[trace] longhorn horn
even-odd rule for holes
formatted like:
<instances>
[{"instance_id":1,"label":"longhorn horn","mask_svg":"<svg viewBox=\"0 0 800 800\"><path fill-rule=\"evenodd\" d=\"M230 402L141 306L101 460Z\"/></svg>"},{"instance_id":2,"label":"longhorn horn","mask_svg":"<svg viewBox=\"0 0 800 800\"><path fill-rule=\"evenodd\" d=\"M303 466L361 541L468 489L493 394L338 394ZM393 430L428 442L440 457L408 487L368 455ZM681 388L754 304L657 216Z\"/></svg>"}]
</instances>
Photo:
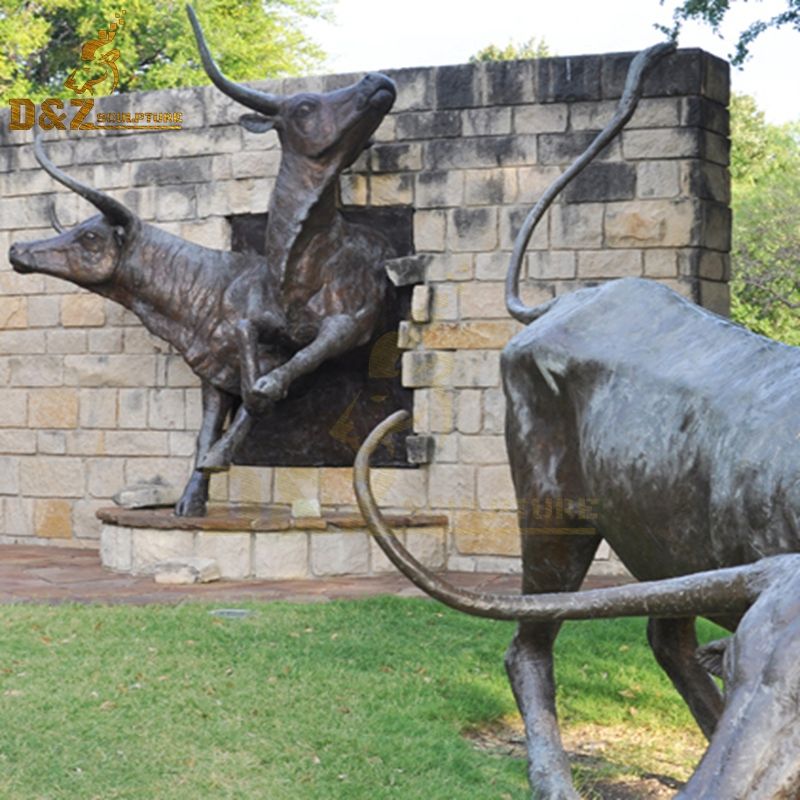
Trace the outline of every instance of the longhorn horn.
<instances>
[{"instance_id":1,"label":"longhorn horn","mask_svg":"<svg viewBox=\"0 0 800 800\"><path fill-rule=\"evenodd\" d=\"M751 605L764 589L770 558L750 565L658 581L587 591L515 596L478 592L461 589L427 569L402 545L382 515L371 490L369 471L369 458L388 434L406 422L409 413L400 410L387 418L370 433L358 452L354 467L354 487L360 510L374 539L392 563L419 588L436 599L457 610L473 615L501 620L542 621L628 616L672 617L711 614L741 613Z\"/></svg>"},{"instance_id":2,"label":"longhorn horn","mask_svg":"<svg viewBox=\"0 0 800 800\"><path fill-rule=\"evenodd\" d=\"M613 118L591 143L587 149L548 187L526 218L515 240L506 281L506 305L509 312L515 319L526 324L534 321L549 309L553 300L532 308L523 303L519 294L519 279L523 256L535 228L556 197L597 155L619 132L629 120L635 111L642 93L644 77L654 64L675 50L675 45L672 41L660 43L638 53L630 64L623 93Z\"/></svg>"},{"instance_id":3,"label":"longhorn horn","mask_svg":"<svg viewBox=\"0 0 800 800\"><path fill-rule=\"evenodd\" d=\"M268 116L276 115L279 111L281 100L280 96L257 90L248 87L234 82L223 75L212 57L206 43L201 26L192 6L187 4L186 8L194 33L204 68L211 81L226 95L248 107Z\"/></svg>"},{"instance_id":4,"label":"longhorn horn","mask_svg":"<svg viewBox=\"0 0 800 800\"><path fill-rule=\"evenodd\" d=\"M52 227L60 234L65 232L66 228L60 221L57 215L55 203L55 200L52 196L48 205L48 214Z\"/></svg>"},{"instance_id":5,"label":"longhorn horn","mask_svg":"<svg viewBox=\"0 0 800 800\"><path fill-rule=\"evenodd\" d=\"M37 161L51 177L93 204L112 224L122 226L126 229L137 224L140 219L121 203L108 195L82 183L68 175L53 164L45 153L41 138L37 130L34 136L34 149Z\"/></svg>"}]
</instances>

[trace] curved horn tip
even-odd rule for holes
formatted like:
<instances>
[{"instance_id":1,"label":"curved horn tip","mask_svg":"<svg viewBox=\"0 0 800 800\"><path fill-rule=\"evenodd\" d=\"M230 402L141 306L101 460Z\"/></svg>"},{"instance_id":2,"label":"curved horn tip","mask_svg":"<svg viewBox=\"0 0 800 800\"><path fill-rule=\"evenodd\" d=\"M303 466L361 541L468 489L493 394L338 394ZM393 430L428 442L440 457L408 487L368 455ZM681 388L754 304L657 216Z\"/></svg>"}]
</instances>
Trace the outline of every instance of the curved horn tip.
<instances>
[{"instance_id":1,"label":"curved horn tip","mask_svg":"<svg viewBox=\"0 0 800 800\"><path fill-rule=\"evenodd\" d=\"M65 232L66 228L59 220L56 209L55 199L51 196L48 206L48 214L52 227L60 234Z\"/></svg>"}]
</instances>

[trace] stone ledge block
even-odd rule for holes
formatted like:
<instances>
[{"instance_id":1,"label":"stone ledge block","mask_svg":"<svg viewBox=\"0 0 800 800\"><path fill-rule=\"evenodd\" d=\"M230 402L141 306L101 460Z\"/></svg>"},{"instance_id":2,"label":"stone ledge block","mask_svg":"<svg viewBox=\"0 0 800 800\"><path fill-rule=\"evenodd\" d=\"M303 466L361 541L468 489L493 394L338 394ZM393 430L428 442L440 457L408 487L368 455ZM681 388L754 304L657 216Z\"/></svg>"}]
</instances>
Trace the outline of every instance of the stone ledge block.
<instances>
[{"instance_id":1,"label":"stone ledge block","mask_svg":"<svg viewBox=\"0 0 800 800\"><path fill-rule=\"evenodd\" d=\"M369 537L366 533L355 531L348 532L320 533L310 533L310 561L312 574L320 577L355 574L366 574L369 569Z\"/></svg>"},{"instance_id":2,"label":"stone ledge block","mask_svg":"<svg viewBox=\"0 0 800 800\"><path fill-rule=\"evenodd\" d=\"M102 566L112 570L122 572L130 572L133 564L132 543L133 530L129 528L105 524L101 527L100 542L100 555Z\"/></svg>"},{"instance_id":3,"label":"stone ledge block","mask_svg":"<svg viewBox=\"0 0 800 800\"><path fill-rule=\"evenodd\" d=\"M133 531L132 542L131 574L148 574L157 562L175 559L194 555L194 533L190 531L172 530L152 530L138 529Z\"/></svg>"},{"instance_id":4,"label":"stone ledge block","mask_svg":"<svg viewBox=\"0 0 800 800\"><path fill-rule=\"evenodd\" d=\"M203 558L215 560L218 564L221 577L225 579L241 579L250 576L252 572L251 557L251 534L222 533L202 531L197 533L195 545L195 555Z\"/></svg>"}]
</instances>

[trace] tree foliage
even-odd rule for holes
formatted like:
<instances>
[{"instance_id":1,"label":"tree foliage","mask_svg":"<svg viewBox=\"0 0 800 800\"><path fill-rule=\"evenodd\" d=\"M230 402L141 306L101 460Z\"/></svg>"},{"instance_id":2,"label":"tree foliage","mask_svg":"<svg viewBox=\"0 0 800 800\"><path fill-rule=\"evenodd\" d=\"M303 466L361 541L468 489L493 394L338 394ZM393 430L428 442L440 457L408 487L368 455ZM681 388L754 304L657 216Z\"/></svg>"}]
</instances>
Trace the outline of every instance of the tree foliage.
<instances>
[{"instance_id":1,"label":"tree foliage","mask_svg":"<svg viewBox=\"0 0 800 800\"><path fill-rule=\"evenodd\" d=\"M469 58L469 63L476 63L492 61L504 61L522 59L546 58L555 55L543 38L533 37L521 43L509 42L504 48L494 44L490 44L480 50Z\"/></svg>"},{"instance_id":2,"label":"tree foliage","mask_svg":"<svg viewBox=\"0 0 800 800\"><path fill-rule=\"evenodd\" d=\"M81 62L82 44L98 37L98 31L106 28L124 10L124 24L106 48L118 49L119 91L158 89L206 83L183 2L150 0L0 0L0 96L4 105L8 97L29 97L35 100L48 96L64 96L64 80ZM327 0L204 0L195 6L221 68L232 78L242 80L300 74L320 64L324 53L303 32L304 21L326 15Z\"/></svg>"},{"instance_id":3,"label":"tree foliage","mask_svg":"<svg viewBox=\"0 0 800 800\"><path fill-rule=\"evenodd\" d=\"M685 21L698 21L709 24L717 34L731 6L731 0L682 0L673 12L673 28L656 26L676 40ZM732 64L739 66L748 58L750 47L755 39L768 29L789 26L800 31L800 0L785 0L786 9L778 14L763 20L757 20L742 31L730 57ZM662 6L667 0L660 0Z\"/></svg>"},{"instance_id":4,"label":"tree foliage","mask_svg":"<svg viewBox=\"0 0 800 800\"><path fill-rule=\"evenodd\" d=\"M731 105L732 149L731 159L732 199L734 218L732 265L732 318L753 330L791 344L800 345L800 124L774 125L767 123L752 97L734 94Z\"/></svg>"}]
</instances>

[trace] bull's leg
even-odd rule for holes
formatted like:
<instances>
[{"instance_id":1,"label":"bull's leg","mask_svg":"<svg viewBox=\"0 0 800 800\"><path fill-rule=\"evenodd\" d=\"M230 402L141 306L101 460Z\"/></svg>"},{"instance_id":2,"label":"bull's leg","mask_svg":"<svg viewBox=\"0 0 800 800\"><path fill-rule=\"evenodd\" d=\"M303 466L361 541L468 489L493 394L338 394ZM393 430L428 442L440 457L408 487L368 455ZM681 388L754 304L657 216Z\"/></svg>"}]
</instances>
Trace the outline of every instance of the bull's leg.
<instances>
[{"instance_id":1,"label":"bull's leg","mask_svg":"<svg viewBox=\"0 0 800 800\"><path fill-rule=\"evenodd\" d=\"M289 360L255 381L251 391L261 402L274 403L285 397L291 383L299 377L312 371L328 359L346 352L359 344L364 332L358 322L349 316L338 315L324 319L317 336L308 346L299 351ZM202 461L201 468L208 472L228 469L238 446L244 441L252 426L254 416L243 406L239 410L231 425Z\"/></svg>"},{"instance_id":2,"label":"bull's leg","mask_svg":"<svg viewBox=\"0 0 800 800\"><path fill-rule=\"evenodd\" d=\"M696 654L698 647L694 618L666 619L651 618L648 625L648 638L655 657L687 704L699 726L707 738L711 738L723 709L724 703L722 695L715 682L699 661Z\"/></svg>"},{"instance_id":3,"label":"bull's leg","mask_svg":"<svg viewBox=\"0 0 800 800\"><path fill-rule=\"evenodd\" d=\"M299 377L312 372L324 362L350 350L359 344L365 333L364 326L351 316L341 314L324 319L316 337L309 345L299 351L288 361L257 380L253 387L253 393L271 402L276 402L285 396L291 384Z\"/></svg>"},{"instance_id":4,"label":"bull's leg","mask_svg":"<svg viewBox=\"0 0 800 800\"><path fill-rule=\"evenodd\" d=\"M177 516L205 516L209 486L209 476L200 470L199 466L213 443L220 437L224 421L235 402L234 397L213 387L208 382L203 382L202 391L203 418L196 445L195 468L175 509Z\"/></svg>"},{"instance_id":5,"label":"bull's leg","mask_svg":"<svg viewBox=\"0 0 800 800\"><path fill-rule=\"evenodd\" d=\"M553 667L553 646L561 623L521 623L506 655L506 667L515 697L525 724L530 780L535 800L578 800L579 796L573 787L569 763L561 742L557 719ZM558 534L541 536L530 530L523 538L524 588L525 593L569 591L578 589L591 563L601 538L597 535Z\"/></svg>"}]
</instances>

